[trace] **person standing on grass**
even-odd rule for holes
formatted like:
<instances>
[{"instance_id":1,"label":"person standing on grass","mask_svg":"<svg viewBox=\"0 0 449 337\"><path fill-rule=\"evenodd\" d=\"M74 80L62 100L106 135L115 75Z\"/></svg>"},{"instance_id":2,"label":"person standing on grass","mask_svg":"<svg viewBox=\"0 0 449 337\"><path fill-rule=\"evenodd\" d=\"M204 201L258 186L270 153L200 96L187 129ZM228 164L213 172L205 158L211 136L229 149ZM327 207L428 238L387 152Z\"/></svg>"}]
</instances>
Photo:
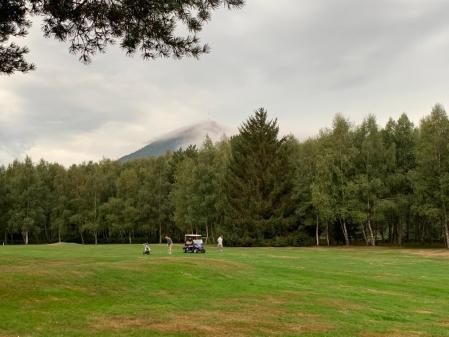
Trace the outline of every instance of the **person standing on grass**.
<instances>
[{"instance_id":1,"label":"person standing on grass","mask_svg":"<svg viewBox=\"0 0 449 337\"><path fill-rule=\"evenodd\" d=\"M220 235L217 240L217 248L221 251L223 251L223 237Z\"/></svg>"},{"instance_id":2,"label":"person standing on grass","mask_svg":"<svg viewBox=\"0 0 449 337\"><path fill-rule=\"evenodd\" d=\"M165 238L167 242L168 254L171 255L172 253L173 242L171 238L167 236L165 236Z\"/></svg>"},{"instance_id":3,"label":"person standing on grass","mask_svg":"<svg viewBox=\"0 0 449 337\"><path fill-rule=\"evenodd\" d=\"M151 251L151 249L148 243L145 243L144 245L144 249L143 254L145 255L149 255Z\"/></svg>"}]
</instances>

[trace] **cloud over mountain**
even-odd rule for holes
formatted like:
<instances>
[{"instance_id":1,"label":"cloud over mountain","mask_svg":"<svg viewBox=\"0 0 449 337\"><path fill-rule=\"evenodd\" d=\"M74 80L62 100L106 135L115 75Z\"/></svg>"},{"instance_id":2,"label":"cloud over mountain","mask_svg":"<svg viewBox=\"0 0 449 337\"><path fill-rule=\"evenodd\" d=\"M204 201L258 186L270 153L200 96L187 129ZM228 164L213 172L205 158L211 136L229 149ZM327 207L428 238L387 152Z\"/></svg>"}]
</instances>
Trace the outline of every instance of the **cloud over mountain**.
<instances>
[{"instance_id":1,"label":"cloud over mountain","mask_svg":"<svg viewBox=\"0 0 449 337\"><path fill-rule=\"evenodd\" d=\"M189 145L195 145L200 147L207 135L215 142L218 141L223 137L232 135L233 131L228 127L221 125L214 121L209 120L175 130L153 140L149 144L138 150L130 154L124 156L119 160L124 161L161 155L171 150L171 152L180 148L185 148Z\"/></svg>"}]
</instances>

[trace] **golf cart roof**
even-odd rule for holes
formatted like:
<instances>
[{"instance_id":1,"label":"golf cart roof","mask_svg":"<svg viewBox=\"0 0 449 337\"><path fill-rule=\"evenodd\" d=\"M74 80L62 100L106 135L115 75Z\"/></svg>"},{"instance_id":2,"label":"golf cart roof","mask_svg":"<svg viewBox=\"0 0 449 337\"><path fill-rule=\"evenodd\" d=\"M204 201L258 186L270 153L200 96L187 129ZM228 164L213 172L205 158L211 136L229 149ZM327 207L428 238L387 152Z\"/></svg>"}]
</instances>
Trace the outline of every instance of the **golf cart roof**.
<instances>
[{"instance_id":1,"label":"golf cart roof","mask_svg":"<svg viewBox=\"0 0 449 337\"><path fill-rule=\"evenodd\" d=\"M203 236L199 234L185 234L185 237L197 237L201 238Z\"/></svg>"}]
</instances>

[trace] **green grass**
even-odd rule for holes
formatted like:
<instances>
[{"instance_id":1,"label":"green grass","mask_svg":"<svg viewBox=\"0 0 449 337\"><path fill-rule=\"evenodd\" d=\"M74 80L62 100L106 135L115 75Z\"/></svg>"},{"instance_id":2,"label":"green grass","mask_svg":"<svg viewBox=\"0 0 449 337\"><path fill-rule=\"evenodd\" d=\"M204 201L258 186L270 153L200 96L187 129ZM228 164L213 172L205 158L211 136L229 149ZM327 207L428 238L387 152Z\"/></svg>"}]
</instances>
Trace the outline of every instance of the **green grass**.
<instances>
[{"instance_id":1,"label":"green grass","mask_svg":"<svg viewBox=\"0 0 449 337\"><path fill-rule=\"evenodd\" d=\"M141 256L142 245L111 245L85 246L73 244L44 246L0 246L0 337L53 336L258 336L372 337L449 336L449 256L442 250L416 250L353 248L227 248L222 254L210 246L206 255L183 255L179 244L172 256L168 256L164 246L152 245L152 256Z\"/></svg>"}]
</instances>

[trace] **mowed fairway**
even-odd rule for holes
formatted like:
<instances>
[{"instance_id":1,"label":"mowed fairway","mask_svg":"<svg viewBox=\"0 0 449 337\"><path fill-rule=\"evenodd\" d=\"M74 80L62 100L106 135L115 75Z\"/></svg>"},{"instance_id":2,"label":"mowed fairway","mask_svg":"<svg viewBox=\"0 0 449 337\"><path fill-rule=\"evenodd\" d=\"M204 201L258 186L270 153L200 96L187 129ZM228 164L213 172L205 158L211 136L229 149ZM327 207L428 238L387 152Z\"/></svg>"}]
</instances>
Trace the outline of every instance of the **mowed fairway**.
<instances>
[{"instance_id":1,"label":"mowed fairway","mask_svg":"<svg viewBox=\"0 0 449 337\"><path fill-rule=\"evenodd\" d=\"M449 336L449 257L444 250L407 250L374 248L227 248L222 254L210 247L205 255L183 255L179 244L172 256L167 256L165 246L152 245L152 256L141 256L142 245L113 245L85 246L72 244L32 246L0 246L0 337L53 336L315 336L359 336L364 337Z\"/></svg>"}]
</instances>

